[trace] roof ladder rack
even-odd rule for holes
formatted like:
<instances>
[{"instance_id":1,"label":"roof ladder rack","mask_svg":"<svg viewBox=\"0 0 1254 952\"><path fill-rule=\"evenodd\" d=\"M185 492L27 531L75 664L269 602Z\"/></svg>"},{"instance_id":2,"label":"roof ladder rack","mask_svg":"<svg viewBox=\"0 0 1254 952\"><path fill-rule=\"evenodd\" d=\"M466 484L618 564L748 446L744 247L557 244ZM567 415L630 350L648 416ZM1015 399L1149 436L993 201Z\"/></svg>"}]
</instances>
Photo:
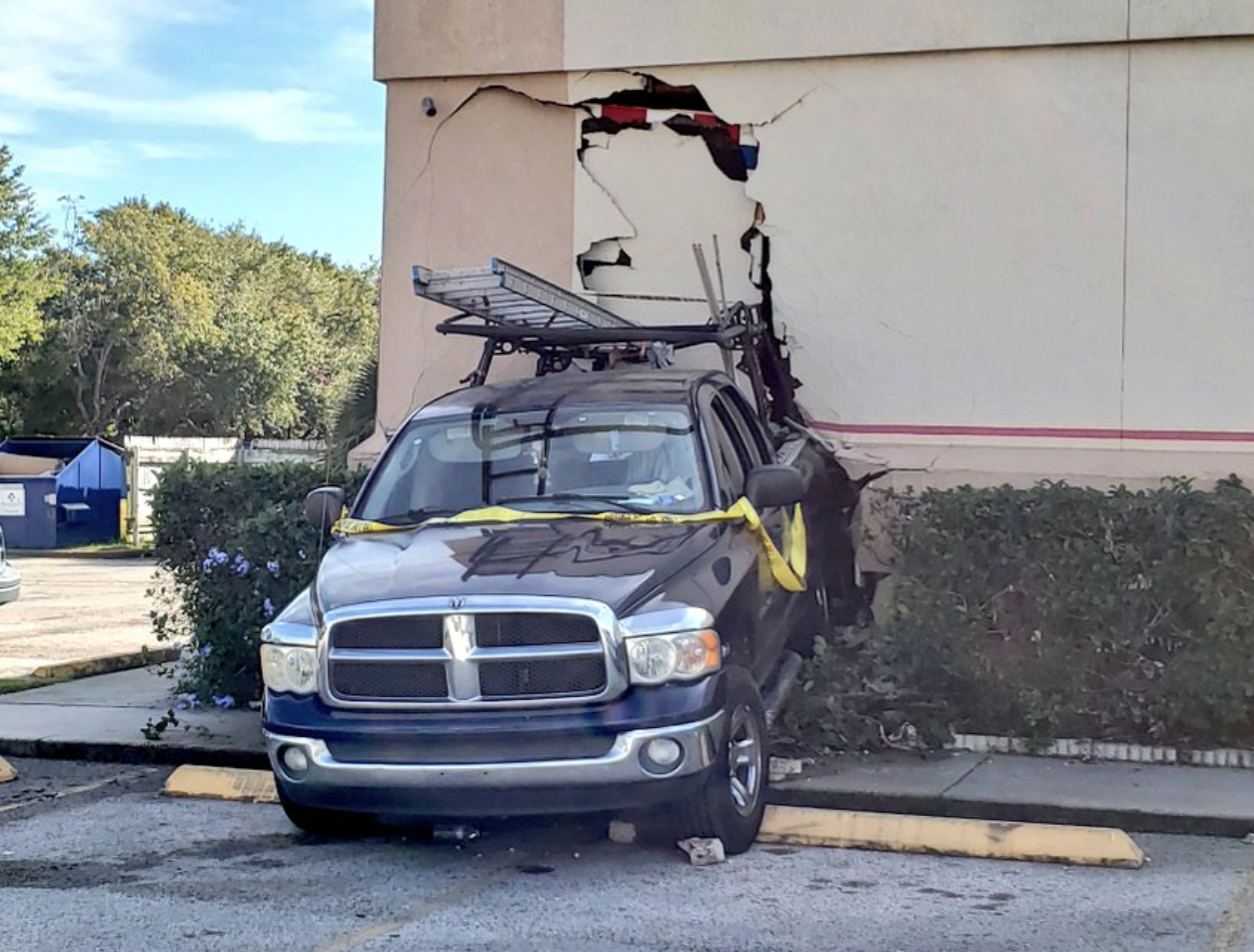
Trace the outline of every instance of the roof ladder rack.
<instances>
[{"instance_id":1,"label":"roof ladder rack","mask_svg":"<svg viewBox=\"0 0 1254 952\"><path fill-rule=\"evenodd\" d=\"M414 265L413 278L415 294L493 324L526 329L564 329L568 330L630 328L637 325L503 260L494 257L487 267L455 269L431 269Z\"/></svg>"}]
</instances>

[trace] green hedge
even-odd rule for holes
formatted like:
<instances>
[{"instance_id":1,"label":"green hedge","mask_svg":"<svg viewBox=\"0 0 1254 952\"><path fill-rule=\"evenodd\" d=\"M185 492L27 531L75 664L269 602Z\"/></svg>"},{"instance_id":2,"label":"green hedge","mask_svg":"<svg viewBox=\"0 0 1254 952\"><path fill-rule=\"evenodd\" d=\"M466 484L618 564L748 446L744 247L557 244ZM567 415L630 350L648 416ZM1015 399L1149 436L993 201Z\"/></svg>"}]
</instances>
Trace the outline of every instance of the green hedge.
<instances>
[{"instance_id":1,"label":"green hedge","mask_svg":"<svg viewBox=\"0 0 1254 952\"><path fill-rule=\"evenodd\" d=\"M868 629L842 632L823 641L783 727L786 738L806 747L870 748L918 733L925 742L942 742L950 730L1017 735L1041 742L1062 736L1203 747L1254 745L1254 497L1234 476L1203 492L1185 480L1169 480L1157 491L1101 491L1045 482L1030 489L968 487L886 497L889 536L901 559L889 610Z\"/></svg>"},{"instance_id":2,"label":"green hedge","mask_svg":"<svg viewBox=\"0 0 1254 952\"><path fill-rule=\"evenodd\" d=\"M324 465L284 464L256 466L204 463L185 460L164 469L154 495L153 512L156 557L166 571L153 618L157 640L177 640L189 644L188 657L181 670L179 687L193 704L241 705L260 696L258 649L260 628L306 586L313 576L322 541L303 516L303 500L311 489L328 484L346 486L351 497L361 483L362 475L330 470Z\"/></svg>"},{"instance_id":3,"label":"green hedge","mask_svg":"<svg viewBox=\"0 0 1254 952\"><path fill-rule=\"evenodd\" d=\"M1233 477L1205 492L1180 479L1153 491L1100 491L1047 482L1030 489L960 489L886 496L888 534L900 558L890 608L870 627L840 630L818 641L801 686L778 727L785 744L806 749L868 749L899 740L939 745L952 729L1021 736L1040 741L1066 736L1197 746L1254 746L1254 495ZM186 640L191 646L180 687L202 703L243 704L259 695L258 636L264 622L309 583L321 542L302 517L302 502L308 490L331 481L356 492L362 477L300 464L250 467L182 462L165 470L153 501L157 557L167 570L164 607L153 613L158 638Z\"/></svg>"}]
</instances>

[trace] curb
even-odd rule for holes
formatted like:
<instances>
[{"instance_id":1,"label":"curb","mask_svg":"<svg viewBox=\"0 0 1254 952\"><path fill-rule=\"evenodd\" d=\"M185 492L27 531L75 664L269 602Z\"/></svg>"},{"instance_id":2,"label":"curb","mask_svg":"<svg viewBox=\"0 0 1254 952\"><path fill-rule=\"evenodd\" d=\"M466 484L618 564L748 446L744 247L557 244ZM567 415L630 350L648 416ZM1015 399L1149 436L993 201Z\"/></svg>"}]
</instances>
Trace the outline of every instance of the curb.
<instances>
[{"instance_id":1,"label":"curb","mask_svg":"<svg viewBox=\"0 0 1254 952\"><path fill-rule=\"evenodd\" d=\"M265 752L259 748L196 746L190 745L166 746L159 742L148 743L67 741L46 739L0 739L0 755L40 759L85 761L145 765L181 765L186 764L253 769L269 769L269 761Z\"/></svg>"},{"instance_id":2,"label":"curb","mask_svg":"<svg viewBox=\"0 0 1254 952\"><path fill-rule=\"evenodd\" d=\"M242 801L256 803L279 803L274 775L269 769L253 771L189 765L179 766L167 779L164 788L164 795L172 797L203 798Z\"/></svg>"},{"instance_id":3,"label":"curb","mask_svg":"<svg viewBox=\"0 0 1254 952\"><path fill-rule=\"evenodd\" d=\"M1122 830L1069 825L1011 824L993 821L839 811L773 805L767 809L757 842L959 856L964 857L1140 869L1146 860L1142 849ZM163 793L168 797L201 798L271 804L280 802L273 773L268 770L242 770L188 765L178 767L166 780Z\"/></svg>"},{"instance_id":4,"label":"curb","mask_svg":"<svg viewBox=\"0 0 1254 952\"><path fill-rule=\"evenodd\" d=\"M152 557L149 550L132 548L102 550L98 551L78 551L71 549L29 549L21 550L9 548L8 555L13 560L47 559L117 560L122 559L146 559Z\"/></svg>"},{"instance_id":5,"label":"curb","mask_svg":"<svg viewBox=\"0 0 1254 952\"><path fill-rule=\"evenodd\" d=\"M769 802L775 805L966 819L978 819L1012 823L1033 823L1117 828L1130 832L1243 838L1254 830L1254 817L1186 815L1126 808L1089 807L1045 802L1014 802L862 792L835 792L776 787L769 792Z\"/></svg>"},{"instance_id":6,"label":"curb","mask_svg":"<svg viewBox=\"0 0 1254 952\"><path fill-rule=\"evenodd\" d=\"M1144 853L1123 829L1030 823L1003 823L994 821L773 806L767 809L758 841L763 842L1007 860L1140 869L1145 863Z\"/></svg>"},{"instance_id":7,"label":"curb","mask_svg":"<svg viewBox=\"0 0 1254 952\"><path fill-rule=\"evenodd\" d=\"M838 792L798 789L785 785L768 789L768 801L771 805L1017 823L1034 823L1116 828L1132 833L1178 834L1241 838L1254 831L1254 817L1184 815L1131 809L1077 806L1044 802L1013 802L861 792ZM164 745L160 742L91 742L0 738L0 753L7 756L149 765L189 765L270 771L268 755L261 747L186 745Z\"/></svg>"},{"instance_id":8,"label":"curb","mask_svg":"<svg viewBox=\"0 0 1254 952\"><path fill-rule=\"evenodd\" d=\"M1238 748L1191 748L1067 738L1056 740L1038 749L1025 739L1004 735L969 734L957 733L945 749L954 751L961 750L983 753L1027 754L1042 757L1099 761L1245 769L1254 769L1254 750Z\"/></svg>"},{"instance_id":9,"label":"curb","mask_svg":"<svg viewBox=\"0 0 1254 952\"><path fill-rule=\"evenodd\" d=\"M133 669L178 660L182 649L174 646L155 649L144 648L137 651L92 657L40 666L30 673L31 678L70 680Z\"/></svg>"}]
</instances>

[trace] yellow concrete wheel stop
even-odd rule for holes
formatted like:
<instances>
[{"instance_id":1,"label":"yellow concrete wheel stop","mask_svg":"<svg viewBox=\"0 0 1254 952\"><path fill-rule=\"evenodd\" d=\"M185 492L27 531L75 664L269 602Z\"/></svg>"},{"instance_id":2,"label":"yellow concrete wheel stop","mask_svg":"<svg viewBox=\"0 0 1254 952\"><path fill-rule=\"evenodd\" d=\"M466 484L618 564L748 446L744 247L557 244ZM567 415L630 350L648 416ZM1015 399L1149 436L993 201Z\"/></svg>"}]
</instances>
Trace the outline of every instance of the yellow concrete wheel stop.
<instances>
[{"instance_id":1,"label":"yellow concrete wheel stop","mask_svg":"<svg viewBox=\"0 0 1254 952\"><path fill-rule=\"evenodd\" d=\"M186 765L177 768L166 781L164 792L166 796L219 799L261 803L278 803L278 797L273 774L269 771Z\"/></svg>"},{"instance_id":2,"label":"yellow concrete wheel stop","mask_svg":"<svg viewBox=\"0 0 1254 952\"><path fill-rule=\"evenodd\" d=\"M1121 829L900 815L781 806L770 806L767 810L758 842L950 855L970 857L1113 867L1140 868L1147 860L1135 842Z\"/></svg>"},{"instance_id":3,"label":"yellow concrete wheel stop","mask_svg":"<svg viewBox=\"0 0 1254 952\"><path fill-rule=\"evenodd\" d=\"M9 762L0 756L0 783L3 783L15 780L17 777L17 771Z\"/></svg>"}]
</instances>

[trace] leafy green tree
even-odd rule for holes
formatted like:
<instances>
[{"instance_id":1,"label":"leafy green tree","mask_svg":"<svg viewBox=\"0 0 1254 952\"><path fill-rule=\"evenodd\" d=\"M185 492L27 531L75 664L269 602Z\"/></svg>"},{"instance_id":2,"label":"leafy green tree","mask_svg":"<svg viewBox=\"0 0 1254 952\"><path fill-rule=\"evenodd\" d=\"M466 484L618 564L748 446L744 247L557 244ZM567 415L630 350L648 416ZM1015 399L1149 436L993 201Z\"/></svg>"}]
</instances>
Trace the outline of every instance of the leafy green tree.
<instances>
[{"instance_id":1,"label":"leafy green tree","mask_svg":"<svg viewBox=\"0 0 1254 952\"><path fill-rule=\"evenodd\" d=\"M212 435L326 437L337 409L362 364L375 352L378 277L373 269L343 268L324 256L301 253L283 243L268 242L239 226L216 230L168 205L130 199L75 222L67 248L57 255L57 266L65 276L64 288L44 308L50 332L26 378L28 417L49 433L72 429L97 434L145 432L167 435Z\"/></svg>"},{"instance_id":2,"label":"leafy green tree","mask_svg":"<svg viewBox=\"0 0 1254 952\"><path fill-rule=\"evenodd\" d=\"M42 325L39 306L54 288L45 253L50 239L50 232L44 219L37 213L33 193L22 181L23 167L16 164L8 147L0 144L0 366L12 361L22 348L41 337Z\"/></svg>"},{"instance_id":3,"label":"leafy green tree","mask_svg":"<svg viewBox=\"0 0 1254 952\"><path fill-rule=\"evenodd\" d=\"M337 410L330 438L331 455L334 462L343 467L348 466L348 455L352 449L366 440L375 432L376 425L378 394L378 354L373 354L361 367Z\"/></svg>"}]
</instances>

